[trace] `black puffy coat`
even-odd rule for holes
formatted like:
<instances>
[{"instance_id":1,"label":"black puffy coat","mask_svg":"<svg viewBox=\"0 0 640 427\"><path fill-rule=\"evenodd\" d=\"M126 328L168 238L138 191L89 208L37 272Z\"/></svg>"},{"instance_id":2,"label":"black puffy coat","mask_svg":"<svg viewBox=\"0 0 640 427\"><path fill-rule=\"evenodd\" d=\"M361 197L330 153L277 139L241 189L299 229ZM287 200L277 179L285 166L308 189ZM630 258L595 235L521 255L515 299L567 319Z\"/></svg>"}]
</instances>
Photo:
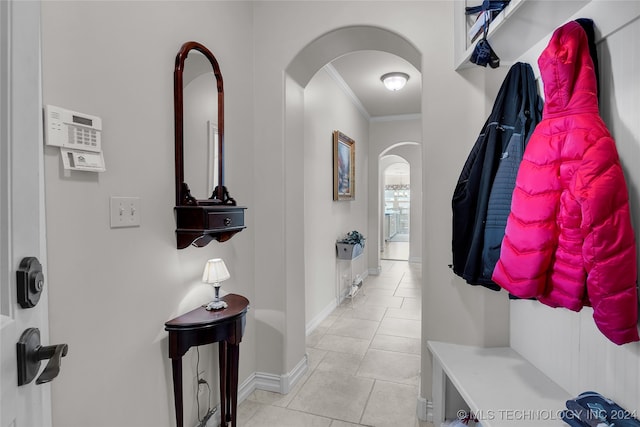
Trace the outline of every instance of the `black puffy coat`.
<instances>
[{"instance_id":1,"label":"black puffy coat","mask_svg":"<svg viewBox=\"0 0 640 427\"><path fill-rule=\"evenodd\" d=\"M510 69L499 91L491 113L484 125L466 161L455 189L452 202L453 216L452 244L454 273L473 285L483 285L495 291L501 288L490 279L500 254L500 247L511 203L511 198L519 165L527 142L536 125L541 119L542 107L531 65L517 62Z\"/></svg>"}]
</instances>

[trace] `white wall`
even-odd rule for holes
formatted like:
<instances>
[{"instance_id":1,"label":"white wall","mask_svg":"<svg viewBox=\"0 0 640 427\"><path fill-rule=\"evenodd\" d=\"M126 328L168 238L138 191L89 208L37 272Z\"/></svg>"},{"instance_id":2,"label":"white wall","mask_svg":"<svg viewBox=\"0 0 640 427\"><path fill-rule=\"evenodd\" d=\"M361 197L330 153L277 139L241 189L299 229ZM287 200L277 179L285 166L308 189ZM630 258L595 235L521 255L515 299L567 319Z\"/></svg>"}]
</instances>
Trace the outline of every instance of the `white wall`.
<instances>
[{"instance_id":1,"label":"white wall","mask_svg":"<svg viewBox=\"0 0 640 427\"><path fill-rule=\"evenodd\" d=\"M411 188L409 261L414 262L422 262L422 237L423 233L422 222L423 189L422 130L422 121L418 119L409 120L381 121L373 121L370 125L371 143L372 151L369 164L369 179L379 184L375 186L370 186L370 198L369 203L370 215L377 211L377 216L372 218L370 224L370 233L375 233L377 246L376 251L371 250L368 255L371 270L378 266L379 262L382 227L381 207L383 203L381 189L382 184L381 180L384 170L380 165L380 155L394 154L402 157L409 163Z\"/></svg>"},{"instance_id":2,"label":"white wall","mask_svg":"<svg viewBox=\"0 0 640 427\"><path fill-rule=\"evenodd\" d=\"M479 67L471 68L458 73L452 70L453 54L451 50L438 48L435 42L423 55L428 63L423 72L423 238L422 257L423 261L422 340L437 340L463 344L486 346L507 345L509 331L508 302L505 294L467 285L463 280L454 275L448 266L451 262L451 200L456 183L465 161L489 112L497 93L496 81L501 73ZM451 19L439 18L427 25L436 33L439 40L453 40L453 1L448 6ZM423 351L421 393L429 401L431 394L431 357L429 351ZM444 64L441 68L435 64Z\"/></svg>"},{"instance_id":3,"label":"white wall","mask_svg":"<svg viewBox=\"0 0 640 427\"><path fill-rule=\"evenodd\" d=\"M636 411L640 406L640 343L635 343L618 346L607 340L597 329L592 318L593 310L587 307L578 313L563 309L553 309L532 301L513 301L511 305L511 346L573 395L589 390L595 390L616 401L631 412ZM640 243L640 172L637 167L640 154L640 88L637 76L640 71L640 57L629 53L637 51L637 42L640 36L640 21L633 19L640 15L640 2L622 2L614 5L608 4L601 6L593 3L575 16L593 18L599 35L605 36L598 43L598 51L601 81L600 100L601 114L615 139L627 182L636 241ZM549 39L528 52L529 57L537 58Z\"/></svg>"},{"instance_id":4,"label":"white wall","mask_svg":"<svg viewBox=\"0 0 640 427\"><path fill-rule=\"evenodd\" d=\"M99 116L103 119L103 142L107 171L99 174L81 172L63 173L57 148L45 149L47 233L48 241L51 341L69 343L69 355L63 359L61 375L53 383L53 420L55 426L169 426L175 424L170 362L167 354L166 321L208 300L213 291L199 281L207 258L223 257L232 275L223 285L223 290L246 295L253 303L253 196L252 155L253 127L252 108L253 97L252 8L248 2L48 2L42 4L43 82L44 102ZM204 248L176 249L174 206L173 72L176 53L184 41L197 40L209 48L219 60L224 78L226 99L226 185L239 203L248 205L247 218L248 228L224 244L213 242ZM140 228L109 229L109 197L113 195L141 197L141 224ZM255 371L255 324L251 310L240 352L240 382ZM196 425L194 393L195 357L193 350L184 359L185 425ZM216 393L217 348L209 346L200 351L200 368Z\"/></svg>"},{"instance_id":5,"label":"white wall","mask_svg":"<svg viewBox=\"0 0 640 427\"><path fill-rule=\"evenodd\" d=\"M171 381L164 321L208 299L211 289L198 283L202 267L207 258L219 255L227 261L232 277L223 288L247 296L253 302L241 351L240 381L257 372L288 374L305 355L305 254L309 241L300 251L299 238L306 231L304 165L304 89L284 74L287 69L309 43L328 32L353 25L371 25L394 32L409 41L422 55L423 88L421 138L406 138L422 142L423 228L423 338L479 345L506 345L509 322L505 295L466 285L450 272L451 213L450 202L457 177L491 105L505 71L474 68L457 73L452 70L453 6L449 1L401 2L390 10L387 2L67 2L43 2L43 101L100 116L104 121L103 143L108 171L100 175L75 172L65 176L56 149L45 149L51 342L68 342L71 350L63 362L64 373L53 384L54 425L83 426L89 418L94 426L173 425ZM193 39L206 44L219 59L225 80L227 161L227 185L239 203L248 205L247 229L225 244L212 243L204 249L175 250L173 207L173 60L182 42ZM638 23L610 37L611 44L602 45L603 58L610 54L612 98L605 115L616 138L632 193L640 184L632 166L638 154L637 92L636 64L630 62ZM113 230L108 227L108 200L111 195L141 196L142 222L141 228ZM606 346L594 359L608 375L617 366L639 366L636 345L615 349ZM634 394L639 372L635 369L624 382L611 381L603 390L632 409L639 406ZM185 401L193 403L194 358L185 357ZM588 322L571 318L549 328L589 334ZM429 399L431 363L428 352L423 352L421 390ZM377 174L369 178L368 215L377 215L377 205L371 193ZM201 361L208 360L207 369L213 372L212 351L203 349ZM316 71L322 66L305 57L300 63ZM631 197L637 230L639 199ZM195 420L194 406L186 408L188 425ZM377 165L377 151L369 150L369 172L374 157ZM610 19L611 11L596 16L596 21ZM541 313L535 320L554 319ZM539 340L537 348L551 348ZM371 257L369 267L377 267Z\"/></svg>"},{"instance_id":6,"label":"white wall","mask_svg":"<svg viewBox=\"0 0 640 427\"><path fill-rule=\"evenodd\" d=\"M306 321L307 325L327 308L336 302L336 277L340 278L337 269L335 242L349 231L357 230L366 235L369 226L367 213L369 189L367 170L369 159L369 123L325 70L321 69L305 88L304 95L305 131L304 146L304 207L305 229L304 239L305 261ZM355 141L356 160L355 165L355 201L333 201L333 139L332 134L334 130L339 130ZM369 248L369 243L373 243L375 239L368 239L365 244L365 253Z\"/></svg>"},{"instance_id":7,"label":"white wall","mask_svg":"<svg viewBox=\"0 0 640 427\"><path fill-rule=\"evenodd\" d=\"M331 3L313 2L256 2L254 15L255 29L255 63L259 65L255 77L255 114L256 144L256 181L283 188L287 167L282 160L289 149L296 148L302 138L285 138L282 124L289 126L292 111L283 102L283 71L295 64L296 77L316 71L333 58L310 58L304 49L311 42L330 32L356 24L375 26L402 36L421 53L423 80L422 122L423 136L423 281L423 339L436 339L473 344L505 344L508 340L508 303L505 295L467 286L454 279L448 266L451 258L451 198L459 172L485 118L485 70L477 68L459 74L452 70L453 54L446 40L452 40L453 3L448 1L403 2L390 9L387 2L365 1ZM283 256L291 225L297 230L304 219L302 193L287 194L255 193L256 253L265 254L256 258L256 275L270 284L297 276L299 284L304 280L304 271ZM257 300L263 313L279 313L283 328L292 323L304 324L304 319L283 313L283 303L288 287L299 286L293 282L263 288L256 287ZM304 350L304 329L298 335L287 335L285 366L278 366L272 358L257 360L259 370L279 369L286 373L295 365L295 351L302 357ZM280 334L272 328L260 326L261 320L256 312L258 326L257 347L273 349ZM429 398L431 362L428 352L423 352L422 374L422 393ZM347 40L336 49L318 53L343 52L358 45L359 40Z\"/></svg>"},{"instance_id":8,"label":"white wall","mask_svg":"<svg viewBox=\"0 0 640 427\"><path fill-rule=\"evenodd\" d=\"M227 261L232 277L222 288L245 295L253 302L241 351L240 381L257 372L288 376L305 356L305 256L299 240L304 233L304 89L284 72L297 57L298 72L309 66L315 73L328 60L298 56L310 42L329 32L354 25L374 26L399 35L410 43L394 53L409 55L423 71L423 215L423 338L477 344L506 342L506 302L485 290L469 287L454 279L450 269L450 201L459 171L485 117L485 69L472 69L460 74L452 71L452 5L450 1L396 2L361 1L347 2L43 2L44 101L104 118L103 144L108 172L98 175L62 172L57 152L46 149L51 338L55 342L69 342L70 352L63 364L66 373L54 382L54 424L62 426L84 425L91 418L96 426L171 425L173 416L170 370L163 322L208 298L210 290L198 282L205 259L219 255ZM227 185L239 203L247 205L247 229L225 244L212 243L204 249L175 250L174 222L172 73L175 55L183 42L194 39L208 46L218 58L225 81ZM141 196L142 227L114 230L108 228L108 200L111 195ZM193 359L185 359L185 401L194 402L190 384L194 375ZM424 351L422 393L430 397L430 356ZM363 39L341 42L338 50L347 51ZM194 407L186 408L188 424L195 420ZM212 360L211 351L204 351L201 360ZM422 55L414 56L410 44Z\"/></svg>"}]
</instances>

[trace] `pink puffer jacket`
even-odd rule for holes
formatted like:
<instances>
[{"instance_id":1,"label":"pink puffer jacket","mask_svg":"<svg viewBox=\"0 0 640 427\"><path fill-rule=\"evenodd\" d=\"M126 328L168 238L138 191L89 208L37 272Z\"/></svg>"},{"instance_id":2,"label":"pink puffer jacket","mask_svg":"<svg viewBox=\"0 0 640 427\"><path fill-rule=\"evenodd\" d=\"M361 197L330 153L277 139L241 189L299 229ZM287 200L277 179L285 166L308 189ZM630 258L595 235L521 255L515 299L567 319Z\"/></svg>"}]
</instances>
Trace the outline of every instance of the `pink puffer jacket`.
<instances>
[{"instance_id":1,"label":"pink puffer jacket","mask_svg":"<svg viewBox=\"0 0 640 427\"><path fill-rule=\"evenodd\" d=\"M577 22L569 22L555 31L549 44L538 60L544 85L545 99L543 115L528 144L518 174L500 257L493 274L493 281L520 298L536 298L546 305L579 311L584 305L592 305L595 322L600 331L615 344L622 344L639 340L637 324L638 316L636 250L634 232L631 225L627 189L614 141L599 115L596 78L585 32Z\"/></svg>"}]
</instances>

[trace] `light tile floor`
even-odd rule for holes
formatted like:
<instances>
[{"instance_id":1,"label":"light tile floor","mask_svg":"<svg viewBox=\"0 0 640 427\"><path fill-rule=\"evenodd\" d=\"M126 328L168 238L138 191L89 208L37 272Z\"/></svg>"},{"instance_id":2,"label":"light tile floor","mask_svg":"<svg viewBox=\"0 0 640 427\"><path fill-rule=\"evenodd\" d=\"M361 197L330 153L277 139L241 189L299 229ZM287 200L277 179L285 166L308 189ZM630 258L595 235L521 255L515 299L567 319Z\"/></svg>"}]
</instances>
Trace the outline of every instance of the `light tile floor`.
<instances>
[{"instance_id":1,"label":"light tile floor","mask_svg":"<svg viewBox=\"0 0 640 427\"><path fill-rule=\"evenodd\" d=\"M409 242L398 241L398 242L390 241L384 243L383 250L381 253L381 258L384 260L408 260L409 256Z\"/></svg>"},{"instance_id":2,"label":"light tile floor","mask_svg":"<svg viewBox=\"0 0 640 427\"><path fill-rule=\"evenodd\" d=\"M307 353L309 357L309 370L288 395L256 390L238 407L238 425L244 427L351 427L364 426L387 427L432 427L431 423L421 422L416 417L420 363L421 335L421 266L407 262L382 260L382 273L378 276L370 276L365 280L362 291L352 301L347 300L307 337Z\"/></svg>"}]
</instances>

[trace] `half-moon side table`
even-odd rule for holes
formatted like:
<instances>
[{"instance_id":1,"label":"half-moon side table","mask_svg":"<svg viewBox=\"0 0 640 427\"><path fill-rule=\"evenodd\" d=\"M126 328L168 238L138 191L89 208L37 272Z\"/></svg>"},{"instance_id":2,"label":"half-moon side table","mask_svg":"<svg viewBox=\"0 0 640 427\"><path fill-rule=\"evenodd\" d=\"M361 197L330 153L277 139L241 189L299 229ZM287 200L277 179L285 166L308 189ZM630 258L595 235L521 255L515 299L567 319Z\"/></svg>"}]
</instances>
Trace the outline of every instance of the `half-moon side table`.
<instances>
[{"instance_id":1,"label":"half-moon side table","mask_svg":"<svg viewBox=\"0 0 640 427\"><path fill-rule=\"evenodd\" d=\"M182 363L182 357L190 347L219 342L220 395L221 400L220 404L221 426L226 426L229 421L232 427L236 427L237 417L238 367L239 347L244 331L249 302L245 297L235 294L229 294L221 298L228 303L228 307L222 310L208 311L203 307L199 307L185 314L175 318L165 323L165 329L169 334L169 356L172 361L176 423L177 427L183 427Z\"/></svg>"}]
</instances>

